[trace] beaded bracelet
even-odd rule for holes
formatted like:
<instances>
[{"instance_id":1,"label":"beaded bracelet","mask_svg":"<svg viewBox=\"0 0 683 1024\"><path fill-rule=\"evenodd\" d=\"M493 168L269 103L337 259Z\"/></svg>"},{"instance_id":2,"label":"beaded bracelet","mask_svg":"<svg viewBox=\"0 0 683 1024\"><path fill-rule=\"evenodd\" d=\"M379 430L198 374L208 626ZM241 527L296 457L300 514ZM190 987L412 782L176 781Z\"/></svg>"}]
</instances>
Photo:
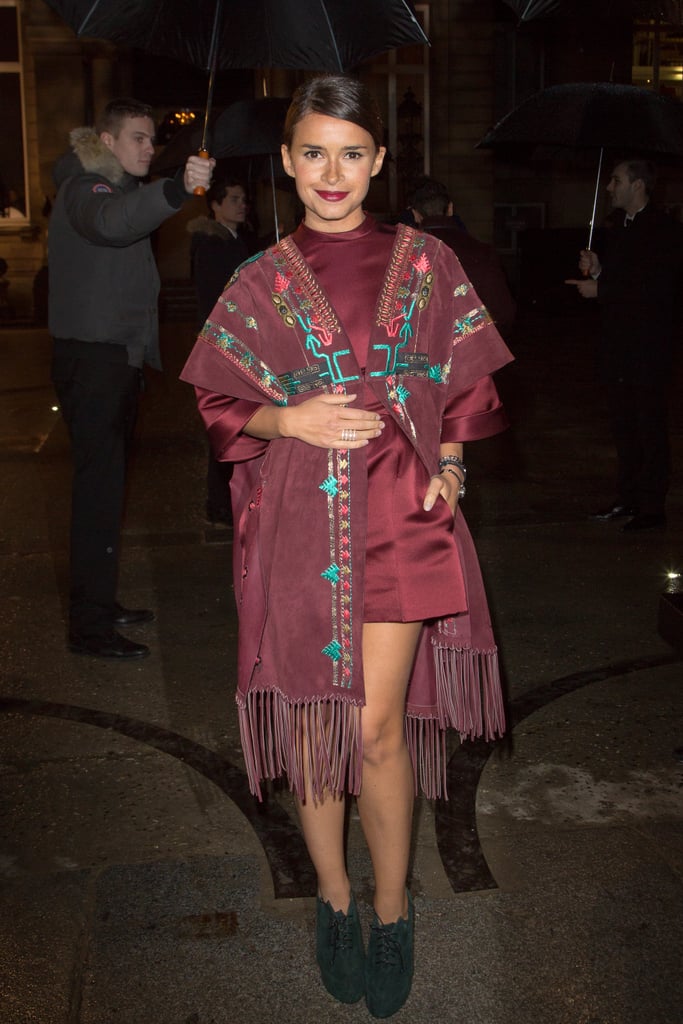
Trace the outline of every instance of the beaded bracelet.
<instances>
[{"instance_id":1,"label":"beaded bracelet","mask_svg":"<svg viewBox=\"0 0 683 1024\"><path fill-rule=\"evenodd\" d=\"M460 500L465 497L466 489L465 484L463 478L450 467L447 466L441 471L452 474L457 479L459 483L458 498Z\"/></svg>"},{"instance_id":2,"label":"beaded bracelet","mask_svg":"<svg viewBox=\"0 0 683 1024\"><path fill-rule=\"evenodd\" d=\"M463 472L463 483L467 475L467 470L465 464L458 456L452 455L448 455L446 456L442 456L439 460L439 470L442 471L448 466L456 466Z\"/></svg>"}]
</instances>

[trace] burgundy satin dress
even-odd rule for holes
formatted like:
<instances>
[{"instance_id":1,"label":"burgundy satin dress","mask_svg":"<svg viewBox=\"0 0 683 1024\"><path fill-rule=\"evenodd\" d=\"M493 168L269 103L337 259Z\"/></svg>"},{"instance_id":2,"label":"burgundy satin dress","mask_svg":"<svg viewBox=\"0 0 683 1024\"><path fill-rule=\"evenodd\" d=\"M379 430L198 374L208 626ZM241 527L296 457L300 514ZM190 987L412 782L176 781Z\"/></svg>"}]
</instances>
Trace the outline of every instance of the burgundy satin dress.
<instances>
[{"instance_id":1,"label":"burgundy satin dress","mask_svg":"<svg viewBox=\"0 0 683 1024\"><path fill-rule=\"evenodd\" d=\"M364 621L417 621L448 616L464 611L462 570L453 534L453 517L447 502L441 497L428 513L422 507L431 476L406 437L367 385L353 404L355 408L377 411L385 421L385 431L368 445L368 512L365 587ZM365 372L370 331L395 237L395 227L378 225L369 215L359 229L335 234L319 232L301 225L293 236L348 333L358 363ZM442 441L465 441L476 435L476 428L468 427L468 421L501 405L492 382L488 377L449 402L442 432Z\"/></svg>"}]
</instances>

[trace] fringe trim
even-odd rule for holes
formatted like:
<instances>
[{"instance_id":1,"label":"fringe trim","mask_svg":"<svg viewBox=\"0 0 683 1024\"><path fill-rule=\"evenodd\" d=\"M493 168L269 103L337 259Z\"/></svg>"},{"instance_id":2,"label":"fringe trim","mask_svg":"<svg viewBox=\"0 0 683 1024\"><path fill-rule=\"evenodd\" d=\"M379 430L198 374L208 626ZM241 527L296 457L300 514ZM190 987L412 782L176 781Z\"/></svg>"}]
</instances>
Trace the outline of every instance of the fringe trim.
<instances>
[{"instance_id":1,"label":"fringe trim","mask_svg":"<svg viewBox=\"0 0 683 1024\"><path fill-rule=\"evenodd\" d=\"M356 795L360 792L362 776L361 706L340 699L328 699L297 703L290 702L278 691L251 691L245 699L240 695L238 709L241 738L251 793L262 801L261 782L287 776L290 790L303 800L311 797L317 804L329 794L339 796L347 792ZM428 799L447 799L446 770L447 766L446 729L457 729L461 740L483 737L487 742L502 736L505 730L505 718L497 650L483 651L456 649L442 642L433 640L436 675L436 715L420 717L408 711L405 720L406 739L413 767L416 795L420 788Z\"/></svg>"},{"instance_id":2,"label":"fringe trim","mask_svg":"<svg viewBox=\"0 0 683 1024\"><path fill-rule=\"evenodd\" d=\"M457 649L433 639L437 685L437 704L441 729L451 727L457 730L462 740L483 737L488 742L502 736L505 730L505 717L498 659L497 647L487 652Z\"/></svg>"},{"instance_id":3,"label":"fringe trim","mask_svg":"<svg viewBox=\"0 0 683 1024\"><path fill-rule=\"evenodd\" d=\"M281 693L273 691L252 691L238 705L241 740L251 792L261 801L262 797L260 782L287 775L290 790L303 800L311 796L317 804L328 794L339 796L346 792L358 795L360 791L362 772L361 706L337 699L321 700L298 704L287 701Z\"/></svg>"},{"instance_id":4,"label":"fringe trim","mask_svg":"<svg viewBox=\"0 0 683 1024\"><path fill-rule=\"evenodd\" d=\"M417 797L420 788L428 799L432 800L447 797L446 772L446 733L436 718L417 718L407 714L405 720L405 734L413 768L415 793Z\"/></svg>"}]
</instances>

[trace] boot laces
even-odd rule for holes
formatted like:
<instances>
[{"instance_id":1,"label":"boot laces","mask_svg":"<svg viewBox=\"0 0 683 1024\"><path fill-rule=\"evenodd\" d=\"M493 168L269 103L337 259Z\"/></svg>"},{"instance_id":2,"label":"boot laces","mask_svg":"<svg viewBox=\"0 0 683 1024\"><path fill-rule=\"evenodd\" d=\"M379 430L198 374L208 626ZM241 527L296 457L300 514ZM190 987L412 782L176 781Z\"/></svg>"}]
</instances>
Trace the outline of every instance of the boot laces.
<instances>
[{"instance_id":1,"label":"boot laces","mask_svg":"<svg viewBox=\"0 0 683 1024\"><path fill-rule=\"evenodd\" d=\"M334 961L338 952L342 952L350 950L353 945L353 937L352 930L348 916L338 912L334 917L330 924L330 944L332 952L332 961Z\"/></svg>"},{"instance_id":2,"label":"boot laces","mask_svg":"<svg viewBox=\"0 0 683 1024\"><path fill-rule=\"evenodd\" d=\"M374 937L374 955L375 963L379 966L398 967L402 973L405 968L401 943L395 936L391 925L373 925L371 926Z\"/></svg>"}]
</instances>

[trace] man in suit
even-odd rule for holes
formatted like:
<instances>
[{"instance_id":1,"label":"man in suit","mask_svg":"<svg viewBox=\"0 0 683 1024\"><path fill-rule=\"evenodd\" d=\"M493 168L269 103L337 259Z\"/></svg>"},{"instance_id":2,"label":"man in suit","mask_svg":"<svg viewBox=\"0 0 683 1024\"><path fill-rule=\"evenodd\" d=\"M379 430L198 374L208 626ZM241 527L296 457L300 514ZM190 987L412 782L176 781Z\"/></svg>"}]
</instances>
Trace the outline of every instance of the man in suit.
<instances>
[{"instance_id":1,"label":"man in suit","mask_svg":"<svg viewBox=\"0 0 683 1024\"><path fill-rule=\"evenodd\" d=\"M582 250L578 264L585 278L568 280L584 298L598 300L602 315L602 341L599 354L601 371L606 388L617 457L616 497L610 505L592 515L600 521L627 519L622 529L627 532L666 527L665 500L669 485L670 461L668 426L668 398L683 260L683 227L650 201L657 176L652 162L641 159L627 159L614 166L607 188L613 208L596 251Z\"/></svg>"}]
</instances>

